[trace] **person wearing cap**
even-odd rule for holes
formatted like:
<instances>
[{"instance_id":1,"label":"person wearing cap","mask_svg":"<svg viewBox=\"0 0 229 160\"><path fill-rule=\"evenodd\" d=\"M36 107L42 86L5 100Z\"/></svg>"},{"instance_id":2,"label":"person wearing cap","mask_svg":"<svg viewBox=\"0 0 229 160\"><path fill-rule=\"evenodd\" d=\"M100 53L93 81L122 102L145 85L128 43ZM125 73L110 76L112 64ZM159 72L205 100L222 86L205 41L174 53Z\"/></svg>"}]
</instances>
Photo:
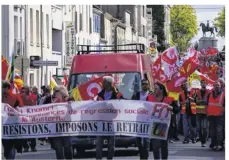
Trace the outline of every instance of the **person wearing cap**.
<instances>
[{"instance_id":1,"label":"person wearing cap","mask_svg":"<svg viewBox=\"0 0 229 160\"><path fill-rule=\"evenodd\" d=\"M150 97L152 96L153 92L151 91L150 90L149 80L145 79L144 78L141 82L142 86L142 91L140 91L134 94L132 98L132 100L138 100L145 101L149 101ZM148 152L150 141L148 138L142 138L138 137L137 139L136 137L136 141L139 151L140 155L140 159L143 160L144 158L144 160L148 159L149 154Z\"/></svg>"},{"instance_id":2,"label":"person wearing cap","mask_svg":"<svg viewBox=\"0 0 229 160\"><path fill-rule=\"evenodd\" d=\"M209 125L208 118L206 114L207 108L207 100L209 96L210 92L210 91L206 89L206 82L205 80L201 80L201 89L196 91L195 101L197 106L196 107L197 129L197 130L201 143L202 147L206 147L206 143L208 136L208 129Z\"/></svg>"},{"instance_id":3,"label":"person wearing cap","mask_svg":"<svg viewBox=\"0 0 229 160\"><path fill-rule=\"evenodd\" d=\"M149 101L153 102L157 102L169 104L171 106L167 109L170 111L175 111L178 107L177 103L175 102L173 98L168 97L168 95L165 86L159 82L156 82L154 85L154 95L149 98ZM153 151L154 159L158 159L157 160L161 159L165 160L168 159L168 139L166 140L152 139L153 149Z\"/></svg>"},{"instance_id":4,"label":"person wearing cap","mask_svg":"<svg viewBox=\"0 0 229 160\"><path fill-rule=\"evenodd\" d=\"M222 89L219 81L216 81L214 84L214 88L212 92L210 94L208 100L207 114L209 117L209 119L211 127L210 126L211 132L211 141L210 148L214 149L212 150L220 151L224 149L223 142L224 136L223 132L224 132L223 128L224 124L225 114L225 93Z\"/></svg>"},{"instance_id":5,"label":"person wearing cap","mask_svg":"<svg viewBox=\"0 0 229 160\"><path fill-rule=\"evenodd\" d=\"M99 101L118 99L123 99L122 93L121 93L113 86L114 82L114 78L110 76L104 76L103 79L103 87L102 91L98 93L97 98L98 102ZM102 156L103 150L103 142L107 137L108 147L107 159L113 159L114 154L115 140L115 136L110 136L106 137L102 136L97 136L96 139L97 139L96 148L96 159L102 159L103 155Z\"/></svg>"},{"instance_id":6,"label":"person wearing cap","mask_svg":"<svg viewBox=\"0 0 229 160\"><path fill-rule=\"evenodd\" d=\"M2 142L4 150L4 157L7 159L15 159L16 153L16 149L18 153L22 153L22 149L23 141L22 139L2 139ZM21 107L23 107L23 103L21 99L18 95L11 93L10 89L11 89L10 83L6 81L3 81L2 84L2 103L8 104L9 105L14 108Z\"/></svg>"},{"instance_id":7,"label":"person wearing cap","mask_svg":"<svg viewBox=\"0 0 229 160\"><path fill-rule=\"evenodd\" d=\"M192 141L192 143L196 143L196 105L192 96L193 96L189 90L188 92L188 86L187 81L181 85L182 90L183 90L180 94L179 100L181 107L181 111L183 127L184 139L183 143L185 144L189 143L189 131L191 132L190 137Z\"/></svg>"}]
</instances>

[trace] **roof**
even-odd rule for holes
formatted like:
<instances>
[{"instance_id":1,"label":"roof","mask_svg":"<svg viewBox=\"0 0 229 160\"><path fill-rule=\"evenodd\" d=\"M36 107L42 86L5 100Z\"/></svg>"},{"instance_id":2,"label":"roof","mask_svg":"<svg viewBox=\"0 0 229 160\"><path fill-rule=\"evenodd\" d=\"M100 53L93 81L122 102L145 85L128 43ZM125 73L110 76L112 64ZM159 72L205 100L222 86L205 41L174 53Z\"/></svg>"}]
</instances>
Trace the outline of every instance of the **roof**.
<instances>
[{"instance_id":1,"label":"roof","mask_svg":"<svg viewBox=\"0 0 229 160\"><path fill-rule=\"evenodd\" d=\"M141 54L123 53L111 53L107 54L92 54L76 55L73 59L71 71L71 74L84 73L89 73L110 72L141 72L142 70L146 70L151 71L151 67L150 65L152 62L150 56L145 54Z\"/></svg>"}]
</instances>

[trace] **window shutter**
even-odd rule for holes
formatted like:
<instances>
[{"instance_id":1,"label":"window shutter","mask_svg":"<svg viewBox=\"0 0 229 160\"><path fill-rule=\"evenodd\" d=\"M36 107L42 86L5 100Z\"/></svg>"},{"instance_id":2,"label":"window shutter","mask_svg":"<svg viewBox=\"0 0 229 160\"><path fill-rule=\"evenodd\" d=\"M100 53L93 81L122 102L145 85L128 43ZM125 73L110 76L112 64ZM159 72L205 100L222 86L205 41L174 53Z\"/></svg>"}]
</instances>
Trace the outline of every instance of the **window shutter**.
<instances>
[{"instance_id":1,"label":"window shutter","mask_svg":"<svg viewBox=\"0 0 229 160\"><path fill-rule=\"evenodd\" d=\"M78 16L77 12L75 12L75 32L77 33L78 32L78 28L77 23L78 25L77 21L78 19L77 15Z\"/></svg>"}]
</instances>

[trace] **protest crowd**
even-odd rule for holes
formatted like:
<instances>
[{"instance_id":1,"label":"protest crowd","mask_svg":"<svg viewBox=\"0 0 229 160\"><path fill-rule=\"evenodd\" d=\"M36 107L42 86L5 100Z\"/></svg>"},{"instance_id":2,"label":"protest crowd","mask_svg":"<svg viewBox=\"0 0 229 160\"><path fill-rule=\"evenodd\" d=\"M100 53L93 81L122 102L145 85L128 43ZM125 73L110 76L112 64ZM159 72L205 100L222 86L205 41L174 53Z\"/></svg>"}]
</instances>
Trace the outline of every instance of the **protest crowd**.
<instances>
[{"instance_id":1,"label":"protest crowd","mask_svg":"<svg viewBox=\"0 0 229 160\"><path fill-rule=\"evenodd\" d=\"M152 150L155 159L169 159L168 143L173 143L177 141L181 141L185 144L195 143L199 143L200 147L208 147L214 151L223 151L225 138L225 86L224 67L222 64L222 60L219 56L218 52L216 53L212 50L198 52L193 49L189 49L185 56L179 57L180 63L177 70L166 75L163 70L152 70L154 82L150 82L147 78L141 78L141 89L132 96L131 100L141 101L158 102L166 103L170 106L168 109L171 114L171 121L167 140L153 139L148 138L136 137L136 145L139 151L140 159L148 159L149 154ZM46 104L67 102L75 100L74 96L71 96L64 85L52 86L42 86L39 94L37 86L22 86L17 93L13 93L11 82L7 81L2 81L2 103L8 104L15 109L19 107L42 105ZM36 149L37 141L34 137L33 139L2 139L4 150L4 157L7 159L15 159L16 152L21 153L30 151L35 152L40 151ZM57 159L73 159L73 153L71 147L71 137L45 137L39 138L41 145L51 144L51 148L55 150ZM98 101L104 101L118 99L126 99L120 91L115 86L115 80L111 75L103 76L102 89L93 100ZM108 150L107 159L113 159L115 147L115 136L97 136L96 153L96 159L102 159L103 141L107 137L108 145ZM178 79L181 75L187 78L178 86L175 85L174 79ZM198 77L200 87L192 86L191 80ZM163 52L152 65L162 64ZM158 78L164 74L167 80ZM210 146L206 146L207 141L211 141ZM153 88L150 88L150 83L154 83ZM171 52L168 48L167 52Z\"/></svg>"}]
</instances>

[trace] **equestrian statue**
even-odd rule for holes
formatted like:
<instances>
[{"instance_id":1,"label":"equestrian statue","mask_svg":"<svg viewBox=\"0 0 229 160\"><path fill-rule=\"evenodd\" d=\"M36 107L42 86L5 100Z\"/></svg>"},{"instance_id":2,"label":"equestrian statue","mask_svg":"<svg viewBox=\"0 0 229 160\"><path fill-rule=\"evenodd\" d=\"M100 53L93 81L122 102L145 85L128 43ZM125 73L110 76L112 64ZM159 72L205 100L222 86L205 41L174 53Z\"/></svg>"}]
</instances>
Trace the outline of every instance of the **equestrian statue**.
<instances>
[{"instance_id":1,"label":"equestrian statue","mask_svg":"<svg viewBox=\"0 0 229 160\"><path fill-rule=\"evenodd\" d=\"M206 32L211 32L210 38L212 35L213 34L215 38L214 28L216 32L218 32L217 28L213 26L214 27L210 27L209 25L209 21L207 21L207 25L203 24L205 23L200 23L201 28L202 26L203 37L206 37Z\"/></svg>"}]
</instances>

